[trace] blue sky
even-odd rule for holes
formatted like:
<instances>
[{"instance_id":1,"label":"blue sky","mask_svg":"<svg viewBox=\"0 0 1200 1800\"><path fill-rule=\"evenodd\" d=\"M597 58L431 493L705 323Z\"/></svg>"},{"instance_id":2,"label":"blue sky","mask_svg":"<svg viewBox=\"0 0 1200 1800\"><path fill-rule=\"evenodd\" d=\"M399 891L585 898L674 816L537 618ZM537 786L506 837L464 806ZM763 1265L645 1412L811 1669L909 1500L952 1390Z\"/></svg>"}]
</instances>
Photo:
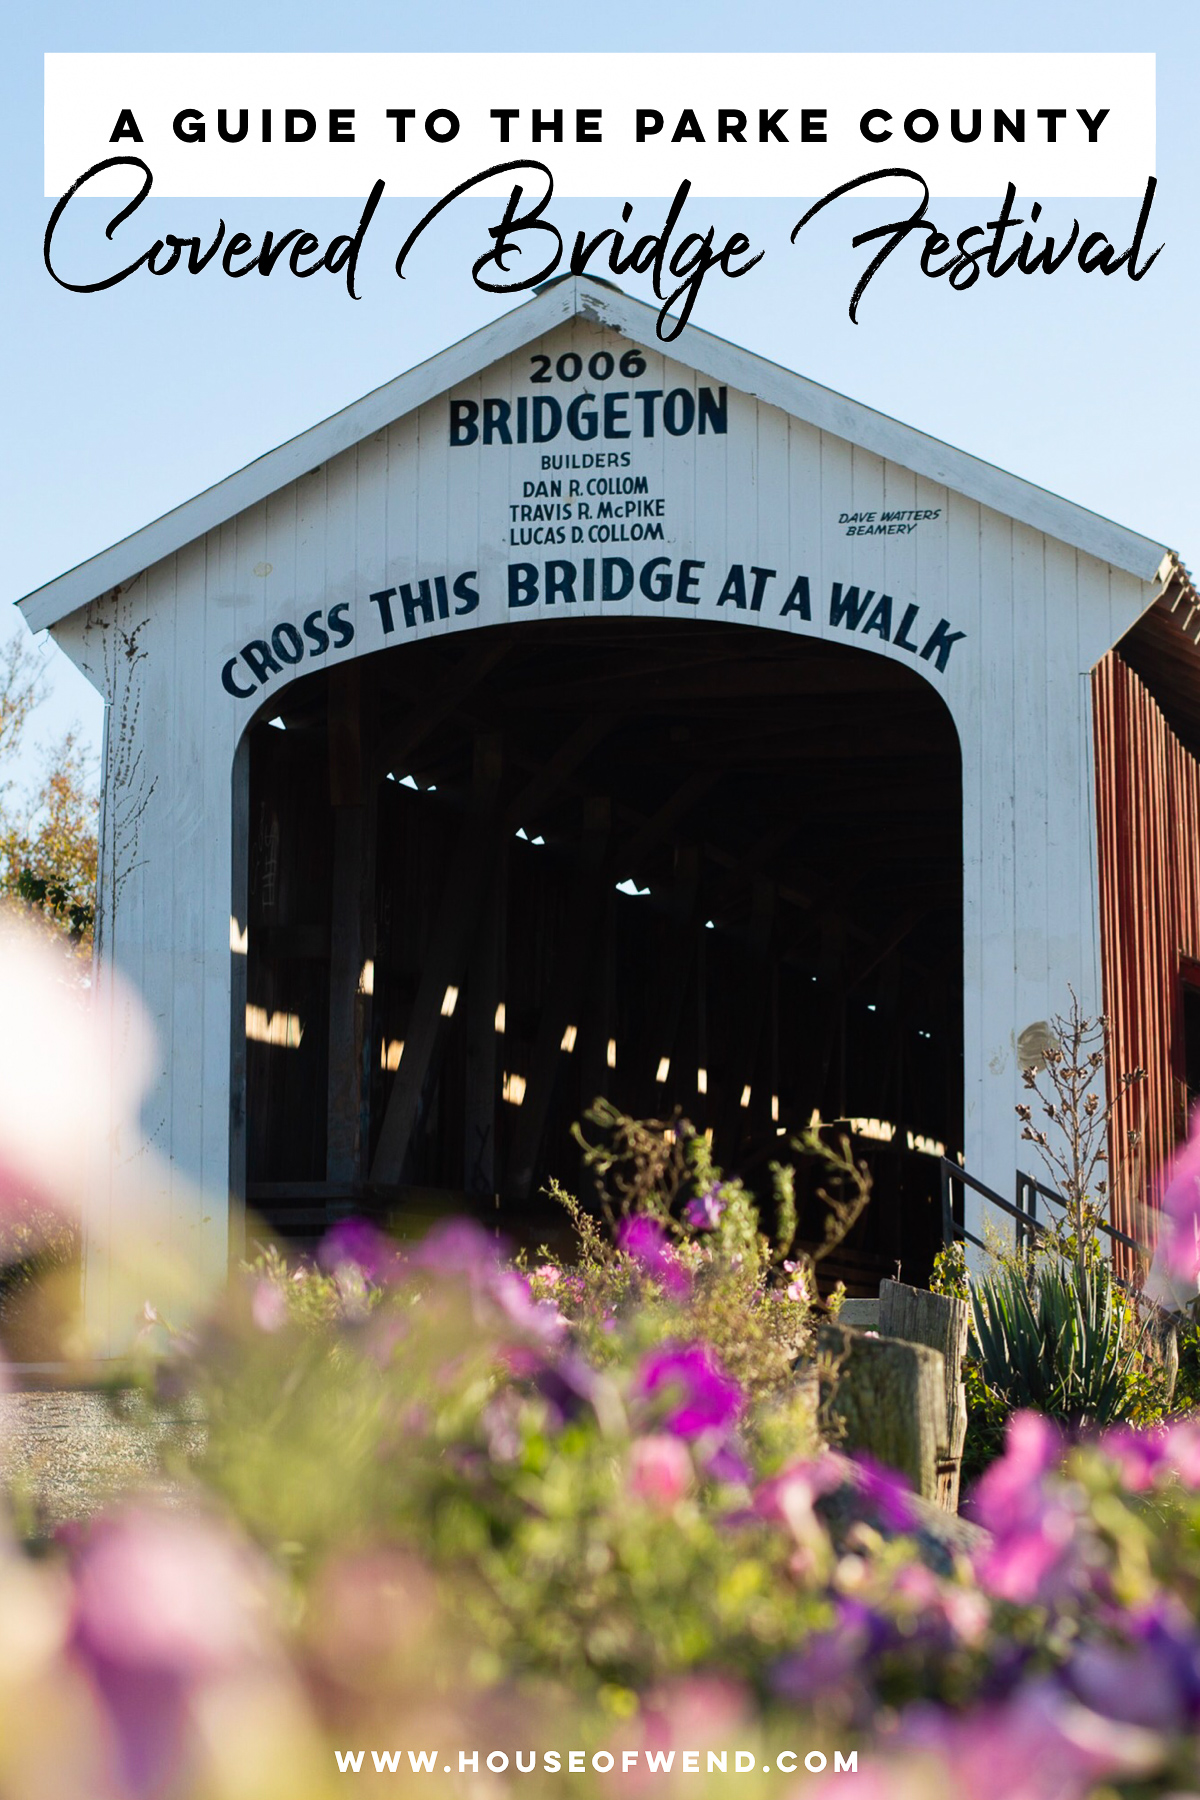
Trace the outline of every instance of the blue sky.
<instances>
[{"instance_id":1,"label":"blue sky","mask_svg":"<svg viewBox=\"0 0 1200 1800\"><path fill-rule=\"evenodd\" d=\"M144 4L53 4L7 25L0 132L8 174L3 301L7 427L2 440L6 604L492 317L509 304L475 290L468 273L496 204L479 201L446 218L432 253L399 284L388 257L424 208L418 201L385 201L358 304L332 281L130 280L106 295L74 296L54 286L42 267L42 56L48 50L968 50L1153 51L1158 57L1158 178L1153 241L1167 244L1156 268L1139 284L1065 270L1052 279L1011 276L956 294L893 257L852 326L846 306L865 253L849 249L850 233L891 214L864 201L811 227L804 255L787 249L788 230L805 208L786 201L693 202L698 226L739 227L770 251L749 279L706 283L694 322L1144 532L1200 562L1196 349L1200 230L1192 117L1199 72L1197 9L1185 4L935 4L781 5L760 1L646 5L617 0L589 9L444 0L439 7L369 4L268 6L260 0L220 0L191 12ZM37 736L48 740L75 720L99 747L100 703L57 651L46 651L53 694L38 716ZM239 225L303 223L321 233L353 226L346 203L236 202ZM1137 202L1048 200L1046 214L1080 218L1126 243ZM220 216L217 202L163 200L149 205L159 229L193 229ZM563 202L563 218L573 229L616 222L604 203ZM986 203L956 201L931 208L944 230L984 219ZM23 625L0 612L0 640Z\"/></svg>"}]
</instances>

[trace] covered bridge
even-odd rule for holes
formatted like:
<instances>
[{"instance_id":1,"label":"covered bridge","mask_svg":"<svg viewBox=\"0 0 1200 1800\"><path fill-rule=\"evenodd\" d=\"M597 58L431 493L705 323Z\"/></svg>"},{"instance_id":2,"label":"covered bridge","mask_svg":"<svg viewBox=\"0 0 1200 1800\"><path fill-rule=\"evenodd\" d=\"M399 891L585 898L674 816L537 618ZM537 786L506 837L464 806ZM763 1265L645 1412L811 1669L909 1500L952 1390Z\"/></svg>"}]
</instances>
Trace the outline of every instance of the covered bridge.
<instances>
[{"instance_id":1,"label":"covered bridge","mask_svg":"<svg viewBox=\"0 0 1200 1800\"><path fill-rule=\"evenodd\" d=\"M838 1270L862 1292L896 1263L920 1279L938 1242L938 1157L943 1151L1003 1189L1018 1163L1019 1046L1075 991L1088 1011L1111 1010L1119 1062L1150 1071L1128 1100L1149 1168L1180 1134L1200 1049L1200 600L1168 549L692 327L663 347L652 309L597 281L570 278L21 601L27 623L52 635L106 698L96 1004L114 1005L102 971L121 968L145 997L158 1032L158 1076L141 1127L161 1161L154 1216L204 1284L222 1276L248 1205L282 1230L311 1234L348 1209L413 1221L463 1205L535 1239L548 1229L543 1183L579 1176L569 1125L597 1092L642 1116L681 1109L750 1180L811 1117L848 1120L876 1165L876 1200ZM107 1254L99 1231L88 1255L88 1309L107 1320ZM97 1177L95 1220L120 1205L121 1158Z\"/></svg>"}]
</instances>

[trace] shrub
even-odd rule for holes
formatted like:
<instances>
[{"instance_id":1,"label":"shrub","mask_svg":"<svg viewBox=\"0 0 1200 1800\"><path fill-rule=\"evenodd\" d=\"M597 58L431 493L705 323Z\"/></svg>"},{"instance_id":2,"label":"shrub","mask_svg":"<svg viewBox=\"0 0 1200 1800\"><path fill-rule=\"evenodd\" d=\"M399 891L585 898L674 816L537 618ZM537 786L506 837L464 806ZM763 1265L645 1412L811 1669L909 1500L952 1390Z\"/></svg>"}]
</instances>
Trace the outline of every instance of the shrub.
<instances>
[{"instance_id":1,"label":"shrub","mask_svg":"<svg viewBox=\"0 0 1200 1800\"><path fill-rule=\"evenodd\" d=\"M1132 1327L1108 1266L1102 1261L1081 1262L1042 1257L1028 1270L1012 1266L969 1283L974 1345L985 1384L1013 1410L1031 1407L1061 1421L1107 1425L1133 1417L1142 1401L1136 1383L1142 1334Z\"/></svg>"}]
</instances>

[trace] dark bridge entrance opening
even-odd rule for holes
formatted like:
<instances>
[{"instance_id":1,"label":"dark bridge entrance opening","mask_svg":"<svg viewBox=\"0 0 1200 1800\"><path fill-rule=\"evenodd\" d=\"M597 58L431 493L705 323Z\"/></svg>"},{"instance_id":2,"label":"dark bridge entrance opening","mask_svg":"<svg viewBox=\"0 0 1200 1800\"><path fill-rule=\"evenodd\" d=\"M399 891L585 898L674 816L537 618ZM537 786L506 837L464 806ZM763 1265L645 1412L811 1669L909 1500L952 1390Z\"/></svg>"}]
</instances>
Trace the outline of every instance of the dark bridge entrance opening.
<instances>
[{"instance_id":1,"label":"dark bridge entrance opening","mask_svg":"<svg viewBox=\"0 0 1200 1800\"><path fill-rule=\"evenodd\" d=\"M910 669L861 650L744 626L576 620L491 628L387 651L296 682L250 729L240 764L237 919L244 921L245 1076L234 1088L235 1143L250 1206L279 1230L312 1235L339 1212L374 1211L404 1226L465 1207L534 1245L561 1223L541 1190L552 1175L578 1190L581 1165L570 1127L599 1093L633 1115L669 1118L675 1108L712 1137L717 1163L765 1196L769 1165L810 1120L843 1121L876 1177L872 1206L826 1271L865 1293L887 1272L924 1280L940 1238L937 1154L958 1152L962 1129L961 773L957 734L942 700ZM817 1203L808 1201L802 1228L819 1234Z\"/></svg>"}]
</instances>

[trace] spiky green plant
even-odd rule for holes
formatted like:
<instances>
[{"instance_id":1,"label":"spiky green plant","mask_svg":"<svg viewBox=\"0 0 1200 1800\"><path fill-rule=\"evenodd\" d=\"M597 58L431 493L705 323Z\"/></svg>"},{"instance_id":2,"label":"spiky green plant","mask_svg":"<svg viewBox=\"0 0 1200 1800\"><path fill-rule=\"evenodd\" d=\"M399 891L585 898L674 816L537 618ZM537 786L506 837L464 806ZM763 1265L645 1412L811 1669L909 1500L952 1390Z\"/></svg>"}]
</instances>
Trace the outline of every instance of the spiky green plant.
<instances>
[{"instance_id":1,"label":"spiky green plant","mask_svg":"<svg viewBox=\"0 0 1200 1800\"><path fill-rule=\"evenodd\" d=\"M996 1275L972 1281L970 1295L975 1349L987 1386L1015 1408L1032 1407L1057 1419L1105 1425L1130 1417L1138 1403L1135 1382L1143 1333L1130 1321L1106 1262L1089 1261L1041 1260L1028 1272L1009 1266Z\"/></svg>"}]
</instances>

